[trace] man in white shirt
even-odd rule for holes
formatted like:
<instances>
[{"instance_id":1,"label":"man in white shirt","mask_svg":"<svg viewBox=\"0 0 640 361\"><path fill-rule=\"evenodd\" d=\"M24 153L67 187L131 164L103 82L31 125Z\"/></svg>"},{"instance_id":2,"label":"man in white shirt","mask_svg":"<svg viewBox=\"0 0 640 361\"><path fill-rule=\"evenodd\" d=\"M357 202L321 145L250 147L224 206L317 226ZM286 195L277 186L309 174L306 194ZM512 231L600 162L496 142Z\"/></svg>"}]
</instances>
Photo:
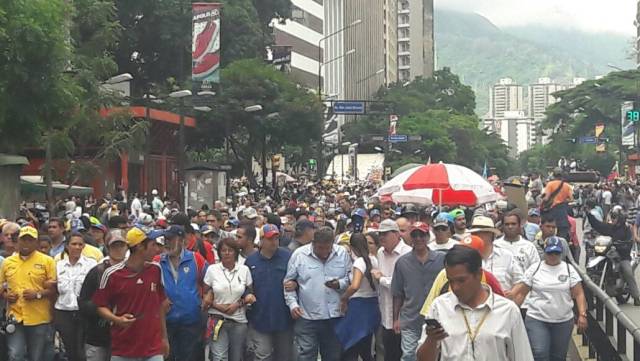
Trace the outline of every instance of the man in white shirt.
<instances>
[{"instance_id":1,"label":"man in white shirt","mask_svg":"<svg viewBox=\"0 0 640 361\"><path fill-rule=\"evenodd\" d=\"M472 360L477 361L532 361L533 357L525 328L517 306L512 302L492 292L490 288L481 285L482 273L482 258L476 250L459 245L451 249L445 257L446 272L452 291L436 298L426 318L428 323L435 326L427 326L427 338L418 351L418 361L437 361L439 354L442 361Z\"/></svg>"},{"instance_id":2,"label":"man in white shirt","mask_svg":"<svg viewBox=\"0 0 640 361\"><path fill-rule=\"evenodd\" d=\"M396 262L400 256L410 252L412 248L402 241L400 237L400 231L396 222L390 219L382 221L378 230L381 246L377 254L379 269L372 270L372 276L380 282L378 287L380 308L382 319L383 337L383 341L385 353L385 361L396 361L400 359L401 355L400 335L394 332L393 325L393 299L391 291L391 286L393 274Z\"/></svg>"},{"instance_id":3,"label":"man in white shirt","mask_svg":"<svg viewBox=\"0 0 640 361\"><path fill-rule=\"evenodd\" d=\"M528 269L533 264L537 264L540 260L539 254L533 243L521 236L522 222L520 215L515 212L510 212L503 217L503 228L504 236L499 238L495 242L495 246L511 251L518 261L521 269L524 270Z\"/></svg>"},{"instance_id":4,"label":"man in white shirt","mask_svg":"<svg viewBox=\"0 0 640 361\"><path fill-rule=\"evenodd\" d=\"M142 204L137 194L134 194L134 197L131 203L130 209L131 211L132 216L133 214L138 220L138 218L142 212L143 209Z\"/></svg>"},{"instance_id":5,"label":"man in white shirt","mask_svg":"<svg viewBox=\"0 0 640 361\"><path fill-rule=\"evenodd\" d=\"M602 201L604 213L605 217L606 217L611 209L612 203L612 193L609 188L605 188L603 192L602 193Z\"/></svg>"}]
</instances>

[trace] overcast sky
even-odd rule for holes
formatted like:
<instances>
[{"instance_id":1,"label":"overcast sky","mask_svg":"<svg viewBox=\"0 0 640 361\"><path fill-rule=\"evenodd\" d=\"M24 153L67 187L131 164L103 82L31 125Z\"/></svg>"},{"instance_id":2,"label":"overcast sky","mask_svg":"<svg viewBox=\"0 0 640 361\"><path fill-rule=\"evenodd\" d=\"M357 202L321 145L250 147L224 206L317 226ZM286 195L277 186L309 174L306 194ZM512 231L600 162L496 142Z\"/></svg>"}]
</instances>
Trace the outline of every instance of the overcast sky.
<instances>
[{"instance_id":1,"label":"overcast sky","mask_svg":"<svg viewBox=\"0 0 640 361\"><path fill-rule=\"evenodd\" d=\"M532 24L541 24L557 26L567 26L595 32L607 31L630 35L635 34L634 22L637 0L500 0L435 0L436 6L458 10L476 12L486 17L498 26Z\"/></svg>"}]
</instances>

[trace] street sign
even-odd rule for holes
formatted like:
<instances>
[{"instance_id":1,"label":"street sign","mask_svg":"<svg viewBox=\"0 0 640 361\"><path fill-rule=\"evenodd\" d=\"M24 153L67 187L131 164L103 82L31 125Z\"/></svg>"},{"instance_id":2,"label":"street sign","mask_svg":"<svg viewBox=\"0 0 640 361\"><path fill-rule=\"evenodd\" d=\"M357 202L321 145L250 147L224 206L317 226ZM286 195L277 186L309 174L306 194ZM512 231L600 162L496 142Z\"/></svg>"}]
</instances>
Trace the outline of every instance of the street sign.
<instances>
[{"instance_id":1,"label":"street sign","mask_svg":"<svg viewBox=\"0 0 640 361\"><path fill-rule=\"evenodd\" d=\"M366 110L365 103L364 101L337 101L333 103L333 110L334 114L353 114L351 115L365 114Z\"/></svg>"},{"instance_id":2,"label":"street sign","mask_svg":"<svg viewBox=\"0 0 640 361\"><path fill-rule=\"evenodd\" d=\"M397 143L406 142L409 140L409 136L407 135L399 135L395 134L397 135L391 135L388 137L388 141L391 143Z\"/></svg>"},{"instance_id":3,"label":"street sign","mask_svg":"<svg viewBox=\"0 0 640 361\"><path fill-rule=\"evenodd\" d=\"M422 141L422 136L420 135L410 135L408 138L409 141Z\"/></svg>"},{"instance_id":4,"label":"street sign","mask_svg":"<svg viewBox=\"0 0 640 361\"><path fill-rule=\"evenodd\" d=\"M579 138L579 143L582 144L597 144L597 137L593 136L583 136Z\"/></svg>"}]
</instances>

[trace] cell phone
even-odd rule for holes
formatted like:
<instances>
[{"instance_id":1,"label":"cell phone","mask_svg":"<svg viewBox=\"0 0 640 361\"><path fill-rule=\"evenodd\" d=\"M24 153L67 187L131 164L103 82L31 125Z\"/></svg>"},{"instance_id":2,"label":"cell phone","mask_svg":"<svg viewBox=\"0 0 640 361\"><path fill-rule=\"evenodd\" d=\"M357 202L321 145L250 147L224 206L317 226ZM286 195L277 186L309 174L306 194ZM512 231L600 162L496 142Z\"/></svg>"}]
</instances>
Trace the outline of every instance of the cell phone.
<instances>
[{"instance_id":1,"label":"cell phone","mask_svg":"<svg viewBox=\"0 0 640 361\"><path fill-rule=\"evenodd\" d=\"M425 323L427 326L427 328L432 328L434 329L443 328L439 321L435 319L427 319L426 318Z\"/></svg>"}]
</instances>

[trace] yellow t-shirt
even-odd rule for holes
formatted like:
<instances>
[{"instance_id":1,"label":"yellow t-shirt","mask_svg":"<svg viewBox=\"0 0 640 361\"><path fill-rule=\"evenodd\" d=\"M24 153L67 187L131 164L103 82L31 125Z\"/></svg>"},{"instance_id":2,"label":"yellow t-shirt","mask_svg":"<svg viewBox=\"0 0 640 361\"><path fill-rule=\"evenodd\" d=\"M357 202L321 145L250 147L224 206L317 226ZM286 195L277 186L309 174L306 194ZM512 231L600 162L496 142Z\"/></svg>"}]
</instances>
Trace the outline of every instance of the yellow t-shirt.
<instances>
[{"instance_id":1,"label":"yellow t-shirt","mask_svg":"<svg viewBox=\"0 0 640 361\"><path fill-rule=\"evenodd\" d=\"M94 260L99 263L101 262L101 261L104 257L103 253L97 248L96 247L89 244L85 244L85 247L83 248L82 255L86 257ZM62 259L62 255L65 253L63 252L55 256L55 261L58 261Z\"/></svg>"},{"instance_id":2,"label":"yellow t-shirt","mask_svg":"<svg viewBox=\"0 0 640 361\"><path fill-rule=\"evenodd\" d=\"M55 262L52 258L35 250L27 259L22 259L20 255L16 253L4 260L0 269L0 285L6 282L8 291L20 295L16 303L9 304L8 308L9 314L14 316L18 322L22 322L26 326L34 326L51 322L52 320L50 299L45 298L27 301L21 296L25 290L44 291L46 282L56 282L56 269Z\"/></svg>"},{"instance_id":3,"label":"yellow t-shirt","mask_svg":"<svg viewBox=\"0 0 640 361\"><path fill-rule=\"evenodd\" d=\"M426 317L429 311L432 304L436 298L442 294L442 288L447 284L448 280L445 269L442 269L434 281L432 286L420 312L422 316ZM481 279L481 283L486 284L486 277L484 271ZM451 291L450 287L448 287L448 291Z\"/></svg>"}]
</instances>

